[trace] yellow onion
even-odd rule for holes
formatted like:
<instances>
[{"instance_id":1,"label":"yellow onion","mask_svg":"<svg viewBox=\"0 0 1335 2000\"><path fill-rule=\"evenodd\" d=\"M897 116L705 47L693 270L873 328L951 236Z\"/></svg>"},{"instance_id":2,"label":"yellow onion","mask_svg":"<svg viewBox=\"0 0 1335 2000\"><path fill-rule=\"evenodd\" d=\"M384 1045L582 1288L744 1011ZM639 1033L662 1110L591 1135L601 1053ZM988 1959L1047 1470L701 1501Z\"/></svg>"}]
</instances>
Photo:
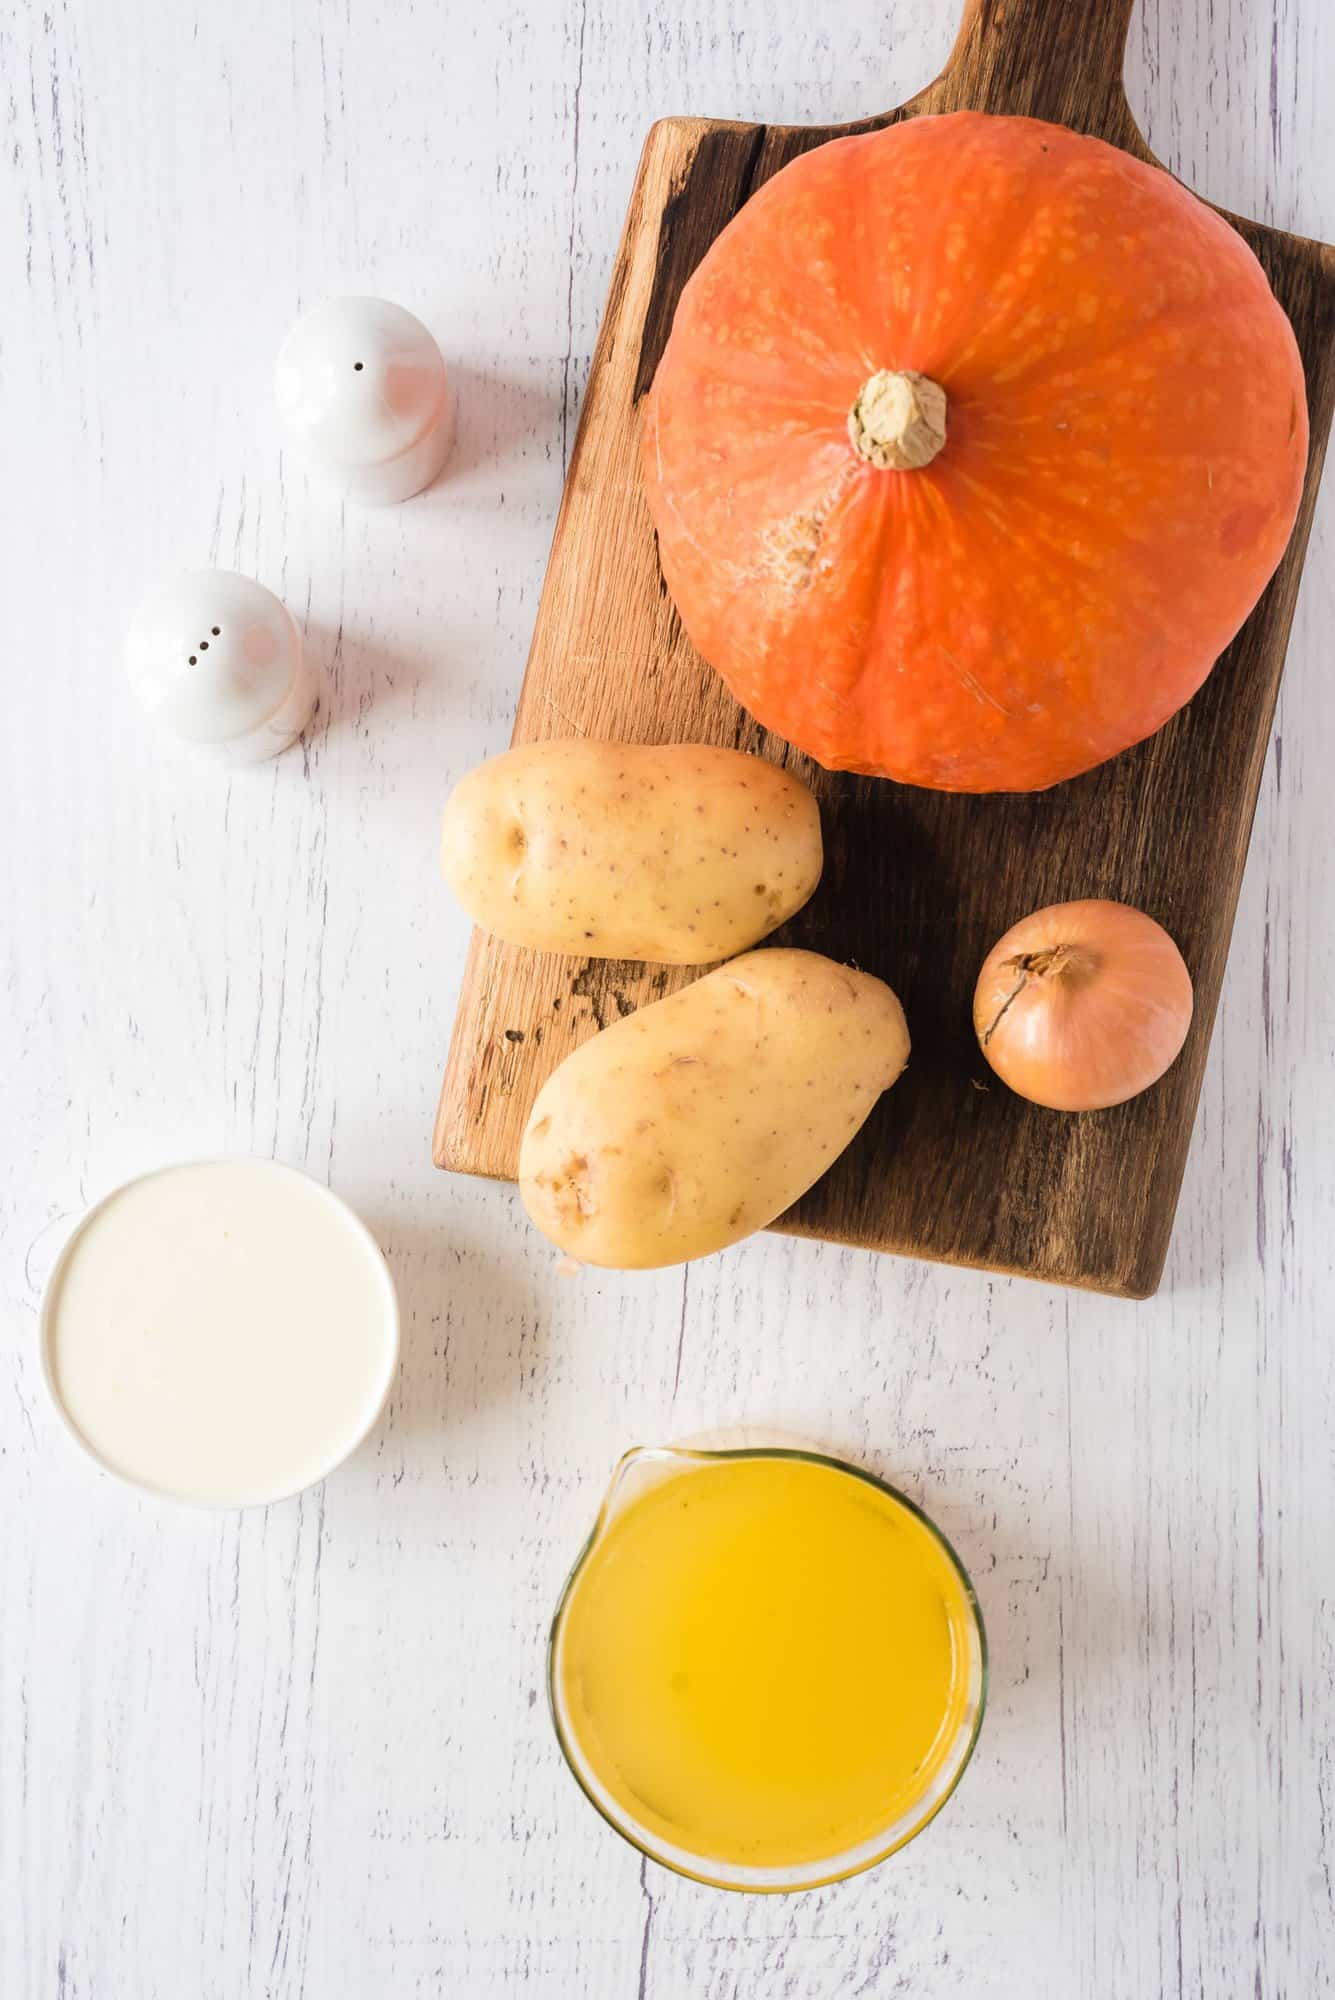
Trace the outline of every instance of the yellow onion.
<instances>
[{"instance_id":1,"label":"yellow onion","mask_svg":"<svg viewBox=\"0 0 1335 2000\"><path fill-rule=\"evenodd\" d=\"M1192 981L1175 942L1157 922L1131 906L1112 901L1086 900L1049 906L1024 918L1003 936L985 959L974 994L974 1023L981 1048L992 1068L1015 1092L1038 1104L1065 1111L1101 1109L1130 1099L1158 1080L1177 1057L1190 1027L1193 1005Z\"/></svg>"}]
</instances>

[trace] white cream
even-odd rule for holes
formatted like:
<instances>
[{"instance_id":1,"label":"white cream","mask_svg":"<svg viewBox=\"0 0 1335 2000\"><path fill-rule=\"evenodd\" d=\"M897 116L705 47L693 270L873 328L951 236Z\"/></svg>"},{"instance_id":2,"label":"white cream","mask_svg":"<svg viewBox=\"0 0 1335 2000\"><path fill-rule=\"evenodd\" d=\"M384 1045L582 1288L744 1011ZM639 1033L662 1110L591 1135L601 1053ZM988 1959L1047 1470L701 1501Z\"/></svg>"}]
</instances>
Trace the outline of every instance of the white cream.
<instances>
[{"instance_id":1,"label":"white cream","mask_svg":"<svg viewBox=\"0 0 1335 2000\"><path fill-rule=\"evenodd\" d=\"M55 1399L85 1446L111 1471L154 1491L212 1505L241 1506L282 1498L323 1477L362 1440L379 1415L397 1361L399 1320L389 1271L368 1232L336 1196L302 1174L271 1162L242 1159L172 1166L126 1185L88 1215L56 1266L43 1310L44 1361Z\"/></svg>"}]
</instances>

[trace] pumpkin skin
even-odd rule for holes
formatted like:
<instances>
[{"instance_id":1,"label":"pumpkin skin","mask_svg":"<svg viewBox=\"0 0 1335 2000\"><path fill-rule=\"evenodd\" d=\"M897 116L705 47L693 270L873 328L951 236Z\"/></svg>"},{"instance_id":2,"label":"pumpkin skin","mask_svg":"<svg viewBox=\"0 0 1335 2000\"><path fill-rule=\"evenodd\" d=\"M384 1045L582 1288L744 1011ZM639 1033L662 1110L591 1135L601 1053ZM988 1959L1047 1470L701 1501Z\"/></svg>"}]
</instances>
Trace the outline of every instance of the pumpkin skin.
<instances>
[{"instance_id":1,"label":"pumpkin skin","mask_svg":"<svg viewBox=\"0 0 1335 2000\"><path fill-rule=\"evenodd\" d=\"M1301 496L1308 432L1302 365L1291 329L1250 249L1226 223L1169 176L1100 141L1040 121L968 112L921 118L817 147L767 181L720 235L684 289L646 408L643 469L664 577L690 639L757 720L827 765L953 791L1038 790L1090 768L1155 731L1195 692L1260 595L1285 549ZM880 370L916 371L946 391L945 447L916 470L881 469L854 450L848 418L864 384Z\"/></svg>"}]
</instances>

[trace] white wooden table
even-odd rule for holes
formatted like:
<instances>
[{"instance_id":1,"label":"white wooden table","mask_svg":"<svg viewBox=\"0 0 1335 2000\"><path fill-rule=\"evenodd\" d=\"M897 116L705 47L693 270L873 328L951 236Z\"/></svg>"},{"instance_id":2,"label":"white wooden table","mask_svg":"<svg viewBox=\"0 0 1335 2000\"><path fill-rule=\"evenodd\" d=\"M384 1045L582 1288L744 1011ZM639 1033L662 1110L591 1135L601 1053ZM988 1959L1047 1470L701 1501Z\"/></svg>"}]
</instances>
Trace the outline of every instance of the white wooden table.
<instances>
[{"instance_id":1,"label":"white wooden table","mask_svg":"<svg viewBox=\"0 0 1335 2000\"><path fill-rule=\"evenodd\" d=\"M450 4L5 0L0 5L0 384L4 1071L0 1392L0 1994L7 2000L192 2000L525 1992L556 2000L983 1994L1011 2000L1317 1996L1335 1983L1335 1120L1335 870L1331 855L1335 494L1320 506L1175 1244L1161 1296L1136 1306L766 1237L688 1272L562 1279L507 1189L447 1180L429 1166L428 1137L466 935L435 874L436 815L452 779L505 741L612 252L644 128L667 111L832 122L893 104L933 73L951 40L953 0L670 0ZM801 1899L729 1899L643 1866L584 1805L554 1750L541 1687L546 1617L614 1459L625 1445L743 1419L822 1437L893 1475L955 1536L979 1584L994 1650L992 1711L964 1788L922 1840L870 1877ZM114 1181L160 1160L227 1149L275 1153L329 1180L364 1212L387 1249L406 1309L403 1373L374 1441L321 1491L263 1513L216 1516L142 1503L80 1462L44 1407L33 1340L40 1283L75 1212ZM1129 90L1153 146L1201 192L1288 228L1335 236L1334 13L1324 0L1148 0L1132 32ZM344 512L282 456L270 410L270 362L299 308L348 288L384 292L427 318L457 370L462 433L450 476L428 498L387 513ZM127 705L117 654L132 603L164 570L213 562L258 574L302 619L328 695L306 749L230 780L165 752Z\"/></svg>"}]
</instances>

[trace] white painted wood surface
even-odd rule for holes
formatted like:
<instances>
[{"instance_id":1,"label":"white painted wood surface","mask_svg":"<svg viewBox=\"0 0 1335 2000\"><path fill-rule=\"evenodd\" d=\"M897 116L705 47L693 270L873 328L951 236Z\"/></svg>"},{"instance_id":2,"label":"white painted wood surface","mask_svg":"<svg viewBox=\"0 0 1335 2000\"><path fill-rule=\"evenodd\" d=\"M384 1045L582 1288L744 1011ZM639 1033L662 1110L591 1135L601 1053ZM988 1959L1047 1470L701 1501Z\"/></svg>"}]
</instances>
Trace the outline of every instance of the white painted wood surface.
<instances>
[{"instance_id":1,"label":"white painted wood surface","mask_svg":"<svg viewBox=\"0 0 1335 2000\"><path fill-rule=\"evenodd\" d=\"M0 1393L0 1994L7 2000L179 2000L179 1996L756 1996L1310 1996L1335 1990L1335 1360L1335 941L1332 495L1320 507L1197 1134L1165 1290L1141 1307L766 1238L687 1274L562 1279L506 1189L447 1181L428 1165L429 1131L465 934L434 873L435 817L451 779L505 741L607 272L644 127L667 111L835 121L896 103L932 74L951 39L952 0L730 0L443 3L6 0L0 7L0 378L4 1076ZM921 1842L868 1878L798 1900L729 1899L645 1868L584 1806L552 1746L540 1683L547 1614L615 1456L627 1444L743 1419L823 1436L898 1478L955 1536L979 1583L994 1647L992 1711L964 1788ZM357 1203L385 1244L407 1309L403 1375L374 1442L320 1493L261 1514L217 1517L142 1503L82 1465L44 1410L33 1341L41 1278L82 1203L142 1165L232 1147L303 1163ZM1334 15L1324 0L1148 0L1133 29L1129 90L1153 145L1200 191L1286 227L1335 236ZM380 290L426 317L458 371L462 431L451 474L428 498L387 514L344 512L281 455L268 379L279 337L301 308L337 289ZM305 750L230 780L156 746L126 702L116 654L133 601L166 567L215 562L254 572L302 618L329 693Z\"/></svg>"}]
</instances>

